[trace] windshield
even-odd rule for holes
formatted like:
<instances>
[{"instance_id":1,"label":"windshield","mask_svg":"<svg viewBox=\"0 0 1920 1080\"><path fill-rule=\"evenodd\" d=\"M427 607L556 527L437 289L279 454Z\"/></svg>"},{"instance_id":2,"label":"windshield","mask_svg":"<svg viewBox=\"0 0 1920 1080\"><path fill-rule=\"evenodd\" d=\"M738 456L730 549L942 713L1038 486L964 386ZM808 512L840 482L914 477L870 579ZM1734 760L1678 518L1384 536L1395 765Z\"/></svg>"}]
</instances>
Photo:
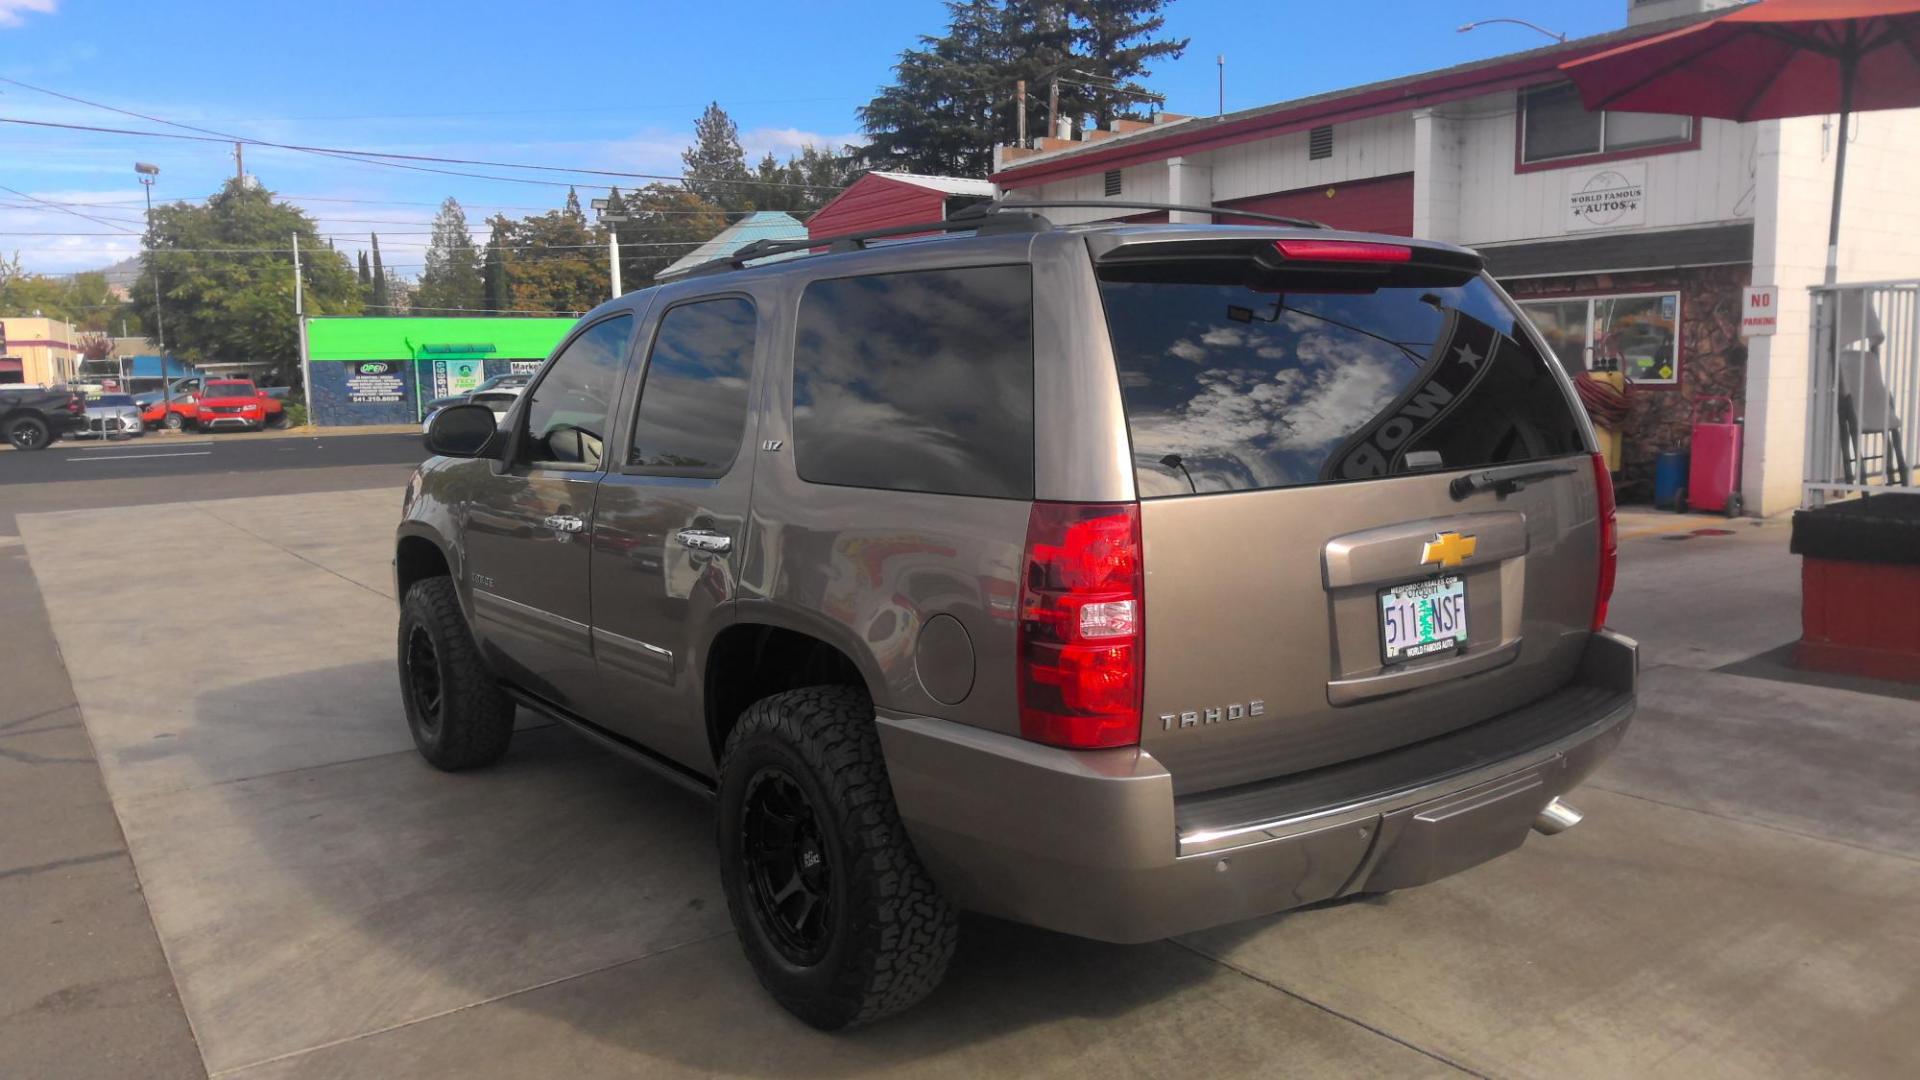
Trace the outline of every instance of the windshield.
<instances>
[{"instance_id":1,"label":"windshield","mask_svg":"<svg viewBox=\"0 0 1920 1080\"><path fill-rule=\"evenodd\" d=\"M258 395L257 389L252 383L233 382L231 383L211 383L207 385L201 396L210 398L253 397Z\"/></svg>"},{"instance_id":2,"label":"windshield","mask_svg":"<svg viewBox=\"0 0 1920 1080\"><path fill-rule=\"evenodd\" d=\"M1583 430L1554 374L1516 325L1517 314L1481 279L1455 274L1424 284L1374 288L1295 275L1223 284L1215 267L1194 281L1178 263L1103 272L1101 285L1134 449L1137 482L1142 498L1273 488L1374 478L1411 472L1462 469L1584 452Z\"/></svg>"}]
</instances>

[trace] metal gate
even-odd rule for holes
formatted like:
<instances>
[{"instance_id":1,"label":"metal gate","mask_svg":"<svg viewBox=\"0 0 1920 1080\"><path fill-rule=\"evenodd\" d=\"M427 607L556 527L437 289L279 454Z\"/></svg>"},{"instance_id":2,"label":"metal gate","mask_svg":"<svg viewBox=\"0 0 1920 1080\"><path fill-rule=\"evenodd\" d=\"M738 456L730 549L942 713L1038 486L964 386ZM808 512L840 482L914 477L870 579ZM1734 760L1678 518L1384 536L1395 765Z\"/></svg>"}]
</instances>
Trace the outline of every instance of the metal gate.
<instances>
[{"instance_id":1,"label":"metal gate","mask_svg":"<svg viewBox=\"0 0 1920 1080\"><path fill-rule=\"evenodd\" d=\"M1803 505L1816 508L1831 499L1861 493L1895 490L1917 491L1913 465L1920 452L1920 428L1914 423L1920 410L1920 279L1852 284L1814 286L1803 495Z\"/></svg>"}]
</instances>

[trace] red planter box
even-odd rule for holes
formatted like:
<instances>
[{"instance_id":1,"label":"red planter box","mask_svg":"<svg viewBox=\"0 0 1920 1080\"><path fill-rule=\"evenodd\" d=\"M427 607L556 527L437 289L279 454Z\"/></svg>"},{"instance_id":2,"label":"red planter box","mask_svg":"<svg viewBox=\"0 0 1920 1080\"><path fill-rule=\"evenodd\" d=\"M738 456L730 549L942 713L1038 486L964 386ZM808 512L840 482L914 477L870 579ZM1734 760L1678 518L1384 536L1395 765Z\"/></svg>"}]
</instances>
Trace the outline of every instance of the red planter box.
<instances>
[{"instance_id":1,"label":"red planter box","mask_svg":"<svg viewBox=\"0 0 1920 1080\"><path fill-rule=\"evenodd\" d=\"M1920 564L1853 561L1804 556L1802 574L1803 636L1796 649L1796 664L1803 668L1920 684Z\"/></svg>"}]
</instances>

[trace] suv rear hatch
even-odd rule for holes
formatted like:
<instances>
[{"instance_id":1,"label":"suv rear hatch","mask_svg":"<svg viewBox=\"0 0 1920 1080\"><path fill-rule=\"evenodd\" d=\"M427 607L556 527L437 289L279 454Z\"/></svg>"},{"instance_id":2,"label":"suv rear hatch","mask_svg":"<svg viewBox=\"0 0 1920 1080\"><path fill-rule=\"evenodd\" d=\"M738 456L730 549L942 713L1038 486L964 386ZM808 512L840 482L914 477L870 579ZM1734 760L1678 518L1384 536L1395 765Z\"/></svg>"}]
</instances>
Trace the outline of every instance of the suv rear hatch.
<instances>
[{"instance_id":1,"label":"suv rear hatch","mask_svg":"<svg viewBox=\"0 0 1920 1080\"><path fill-rule=\"evenodd\" d=\"M1471 252L1368 238L1214 230L1159 240L1122 233L1090 236L1132 440L1146 573L1142 745L1169 769L1181 794L1257 781L1375 754L1457 730L1539 699L1570 680L1604 603L1600 484L1588 429L1563 372L1546 359L1513 305L1481 272Z\"/></svg>"}]
</instances>

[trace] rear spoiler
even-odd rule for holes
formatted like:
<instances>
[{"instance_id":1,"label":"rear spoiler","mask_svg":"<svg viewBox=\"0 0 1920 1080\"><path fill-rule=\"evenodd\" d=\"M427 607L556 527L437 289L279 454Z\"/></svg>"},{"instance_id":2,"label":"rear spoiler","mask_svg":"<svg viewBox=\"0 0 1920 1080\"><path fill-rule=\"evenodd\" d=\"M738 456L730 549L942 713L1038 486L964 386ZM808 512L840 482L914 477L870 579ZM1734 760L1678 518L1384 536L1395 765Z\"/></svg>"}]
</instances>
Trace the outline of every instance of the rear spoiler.
<instances>
[{"instance_id":1,"label":"rear spoiler","mask_svg":"<svg viewBox=\"0 0 1920 1080\"><path fill-rule=\"evenodd\" d=\"M1381 234L1352 233L1329 236L1326 232L1262 228L1197 226L1187 231L1159 226L1137 230L1125 229L1090 233L1087 241L1094 261L1102 265L1195 260L1218 261L1254 261L1264 269L1276 271L1299 268L1375 272L1407 266L1474 274L1484 270L1484 260L1477 252L1459 246Z\"/></svg>"}]
</instances>

